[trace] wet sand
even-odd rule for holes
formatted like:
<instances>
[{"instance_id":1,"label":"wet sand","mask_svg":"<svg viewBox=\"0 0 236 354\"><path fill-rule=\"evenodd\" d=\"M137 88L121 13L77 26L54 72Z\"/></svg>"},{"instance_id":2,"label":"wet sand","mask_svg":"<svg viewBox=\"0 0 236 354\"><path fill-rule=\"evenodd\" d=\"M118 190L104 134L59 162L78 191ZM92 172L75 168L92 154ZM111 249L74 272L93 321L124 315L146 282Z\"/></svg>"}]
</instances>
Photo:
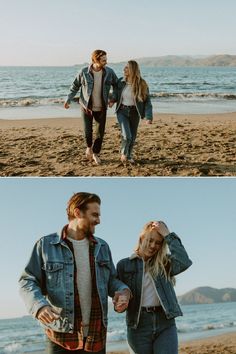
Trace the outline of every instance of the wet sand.
<instances>
[{"instance_id":1,"label":"wet sand","mask_svg":"<svg viewBox=\"0 0 236 354\"><path fill-rule=\"evenodd\" d=\"M123 165L120 161L120 130L115 118L108 118L103 147L101 154L102 164L97 166L92 162L88 162L85 156L85 145L81 118L62 118L15 120L0 120L0 176L236 176L236 113L216 114L198 115L156 114L152 125L148 125L141 121L138 132L137 140L134 151L135 164L129 164Z\"/></svg>"}]
</instances>

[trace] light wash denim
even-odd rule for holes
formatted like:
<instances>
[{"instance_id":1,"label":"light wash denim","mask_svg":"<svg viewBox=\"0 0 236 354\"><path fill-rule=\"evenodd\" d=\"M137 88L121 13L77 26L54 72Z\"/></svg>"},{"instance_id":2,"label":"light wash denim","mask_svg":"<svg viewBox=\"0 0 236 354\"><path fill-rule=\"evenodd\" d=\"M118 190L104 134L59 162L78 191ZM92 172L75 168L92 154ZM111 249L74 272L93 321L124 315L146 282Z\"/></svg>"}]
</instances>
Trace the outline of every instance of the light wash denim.
<instances>
[{"instance_id":1,"label":"light wash denim","mask_svg":"<svg viewBox=\"0 0 236 354\"><path fill-rule=\"evenodd\" d=\"M91 109L90 105L91 103L91 97L94 85L94 78L91 69L91 65L82 69L77 75L72 84L70 88L70 91L66 100L69 105L71 101L75 96L80 89L80 93L79 102L83 108L87 109ZM115 88L117 84L118 79L114 71L110 68L106 66L103 70L102 85L102 98L104 107L107 107L109 95L111 87Z\"/></svg>"},{"instance_id":2,"label":"light wash denim","mask_svg":"<svg viewBox=\"0 0 236 354\"><path fill-rule=\"evenodd\" d=\"M133 254L133 255L118 262L117 269L119 279L129 287L133 296L130 301L126 314L126 318L127 326L136 329L138 325L141 307L141 301L144 270L144 260L136 255L138 254ZM164 274L159 274L153 279L156 292L167 319L172 319L183 314L178 302L172 282L165 278ZM170 275L174 276L184 271L191 266L192 262L189 258L187 253L179 237L173 232L165 237L165 241L167 244L170 251L169 260L167 265L170 269Z\"/></svg>"},{"instance_id":3,"label":"light wash denim","mask_svg":"<svg viewBox=\"0 0 236 354\"><path fill-rule=\"evenodd\" d=\"M121 154L123 154L129 159L127 160L132 159L132 153L137 134L138 127L140 119L136 108L134 107L132 108L126 107L122 108L120 108L117 113L117 119L119 123L121 130L122 137L121 148Z\"/></svg>"},{"instance_id":4,"label":"light wash denim","mask_svg":"<svg viewBox=\"0 0 236 354\"><path fill-rule=\"evenodd\" d=\"M130 353L141 354L178 354L178 344L177 331L174 319L167 320L164 311L160 310L160 312L149 312L141 311L140 320L137 329L134 329L130 327L127 328L127 333L128 343L130 347Z\"/></svg>"},{"instance_id":5,"label":"light wash denim","mask_svg":"<svg viewBox=\"0 0 236 354\"><path fill-rule=\"evenodd\" d=\"M141 119L145 118L148 120L152 121L153 119L153 114L152 105L149 92L148 90L148 94L145 101L141 101L137 99L133 99L138 113ZM124 78L119 78L118 82L117 83L114 87L114 88L112 96L112 101L117 102L116 107L116 114L118 111L122 103L122 94L124 89L126 85L126 82Z\"/></svg>"},{"instance_id":6,"label":"light wash denim","mask_svg":"<svg viewBox=\"0 0 236 354\"><path fill-rule=\"evenodd\" d=\"M59 332L73 333L74 325L74 258L72 252L66 242L60 237L58 232L50 235L42 237L34 246L30 259L25 268L19 280L20 288L20 293L30 314L36 318L38 310L44 306L49 305L60 312L60 318L52 323L44 326ZM109 246L104 240L95 237L96 242L94 254L95 260L96 282L103 315L103 323L106 328L107 324L108 300L108 295L113 297L115 292L128 288L122 281L118 280L116 276L116 271L113 262Z\"/></svg>"}]
</instances>

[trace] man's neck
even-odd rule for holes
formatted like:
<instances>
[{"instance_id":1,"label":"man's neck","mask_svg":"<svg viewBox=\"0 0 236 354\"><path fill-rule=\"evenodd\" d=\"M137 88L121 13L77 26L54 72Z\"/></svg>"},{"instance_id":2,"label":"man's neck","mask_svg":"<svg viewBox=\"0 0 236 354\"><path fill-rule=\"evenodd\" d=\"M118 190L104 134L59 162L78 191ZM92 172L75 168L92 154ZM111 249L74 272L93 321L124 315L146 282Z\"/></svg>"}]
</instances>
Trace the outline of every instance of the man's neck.
<instances>
[{"instance_id":1,"label":"man's neck","mask_svg":"<svg viewBox=\"0 0 236 354\"><path fill-rule=\"evenodd\" d=\"M92 64L92 68L94 71L98 71L97 72L102 70L103 67L99 65L101 64L94 63Z\"/></svg>"},{"instance_id":2,"label":"man's neck","mask_svg":"<svg viewBox=\"0 0 236 354\"><path fill-rule=\"evenodd\" d=\"M73 227L68 226L67 233L67 237L71 238L75 240L84 240L82 239L86 238L86 232L85 234L84 230Z\"/></svg>"}]
</instances>

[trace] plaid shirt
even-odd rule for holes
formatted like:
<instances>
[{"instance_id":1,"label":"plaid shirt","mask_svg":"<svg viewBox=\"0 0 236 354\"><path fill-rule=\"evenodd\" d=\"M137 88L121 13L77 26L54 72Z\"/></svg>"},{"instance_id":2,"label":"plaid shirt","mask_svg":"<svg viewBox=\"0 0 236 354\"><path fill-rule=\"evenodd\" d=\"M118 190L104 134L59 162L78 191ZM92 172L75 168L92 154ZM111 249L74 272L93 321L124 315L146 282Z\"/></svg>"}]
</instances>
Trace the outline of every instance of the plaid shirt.
<instances>
[{"instance_id":1,"label":"plaid shirt","mask_svg":"<svg viewBox=\"0 0 236 354\"><path fill-rule=\"evenodd\" d=\"M75 316L75 322L74 333L62 333L56 332L51 329L45 329L46 334L51 341L55 343L68 350L79 350L84 349L84 351L92 352L96 352L100 351L105 347L106 339L106 329L103 324L102 319L102 311L98 293L96 283L96 278L94 256L94 250L96 241L92 234L89 237L89 256L91 273L92 281L92 302L88 335L84 342L82 323L82 317L79 296L77 285L76 276L76 268L75 266L74 279L74 292L75 296L74 300ZM68 224L62 229L62 239L65 240L74 255L72 243L67 239L67 232Z\"/></svg>"}]
</instances>

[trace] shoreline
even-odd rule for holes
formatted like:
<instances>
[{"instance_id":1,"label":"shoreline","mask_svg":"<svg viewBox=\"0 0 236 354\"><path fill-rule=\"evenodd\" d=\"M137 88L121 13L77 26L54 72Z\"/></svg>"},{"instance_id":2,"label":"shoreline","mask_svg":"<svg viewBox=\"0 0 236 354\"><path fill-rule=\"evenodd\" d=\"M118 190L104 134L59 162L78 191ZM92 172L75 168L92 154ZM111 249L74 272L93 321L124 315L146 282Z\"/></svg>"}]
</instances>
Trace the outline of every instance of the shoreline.
<instances>
[{"instance_id":1,"label":"shoreline","mask_svg":"<svg viewBox=\"0 0 236 354\"><path fill-rule=\"evenodd\" d=\"M236 100L205 100L201 101L167 100L155 100L153 97L152 102L154 115L164 114L183 115L196 115L227 114L236 113ZM0 120L17 120L26 119L63 118L67 119L72 118L81 118L81 107L77 104L72 102L69 110L65 110L63 106L64 101L62 98L60 104L50 105L33 105L29 104L26 97L25 101L25 105L6 106L6 107L0 105ZM115 106L107 109L107 117L110 118L115 116Z\"/></svg>"},{"instance_id":2,"label":"shoreline","mask_svg":"<svg viewBox=\"0 0 236 354\"><path fill-rule=\"evenodd\" d=\"M179 354L206 354L204 353L211 354L236 354L236 331L235 331L224 334L222 334L200 339L185 341L179 343ZM128 348L123 350L111 350L107 351L107 354L129 354ZM32 352L27 352L27 354L45 354L45 351L30 351Z\"/></svg>"},{"instance_id":3,"label":"shoreline","mask_svg":"<svg viewBox=\"0 0 236 354\"><path fill-rule=\"evenodd\" d=\"M218 114L154 114L154 120L152 125L148 125L141 121L138 129L138 133L134 151L135 165L128 164L124 166L120 161L120 129L115 117L108 117L101 156L102 164L98 166L86 160L82 120L77 118L52 118L34 119L0 120L0 132L1 136L0 149L0 176L4 177L13 176L66 176L70 177L81 176L123 176L127 177L166 176L236 176L235 138L236 126L236 113Z\"/></svg>"}]
</instances>

